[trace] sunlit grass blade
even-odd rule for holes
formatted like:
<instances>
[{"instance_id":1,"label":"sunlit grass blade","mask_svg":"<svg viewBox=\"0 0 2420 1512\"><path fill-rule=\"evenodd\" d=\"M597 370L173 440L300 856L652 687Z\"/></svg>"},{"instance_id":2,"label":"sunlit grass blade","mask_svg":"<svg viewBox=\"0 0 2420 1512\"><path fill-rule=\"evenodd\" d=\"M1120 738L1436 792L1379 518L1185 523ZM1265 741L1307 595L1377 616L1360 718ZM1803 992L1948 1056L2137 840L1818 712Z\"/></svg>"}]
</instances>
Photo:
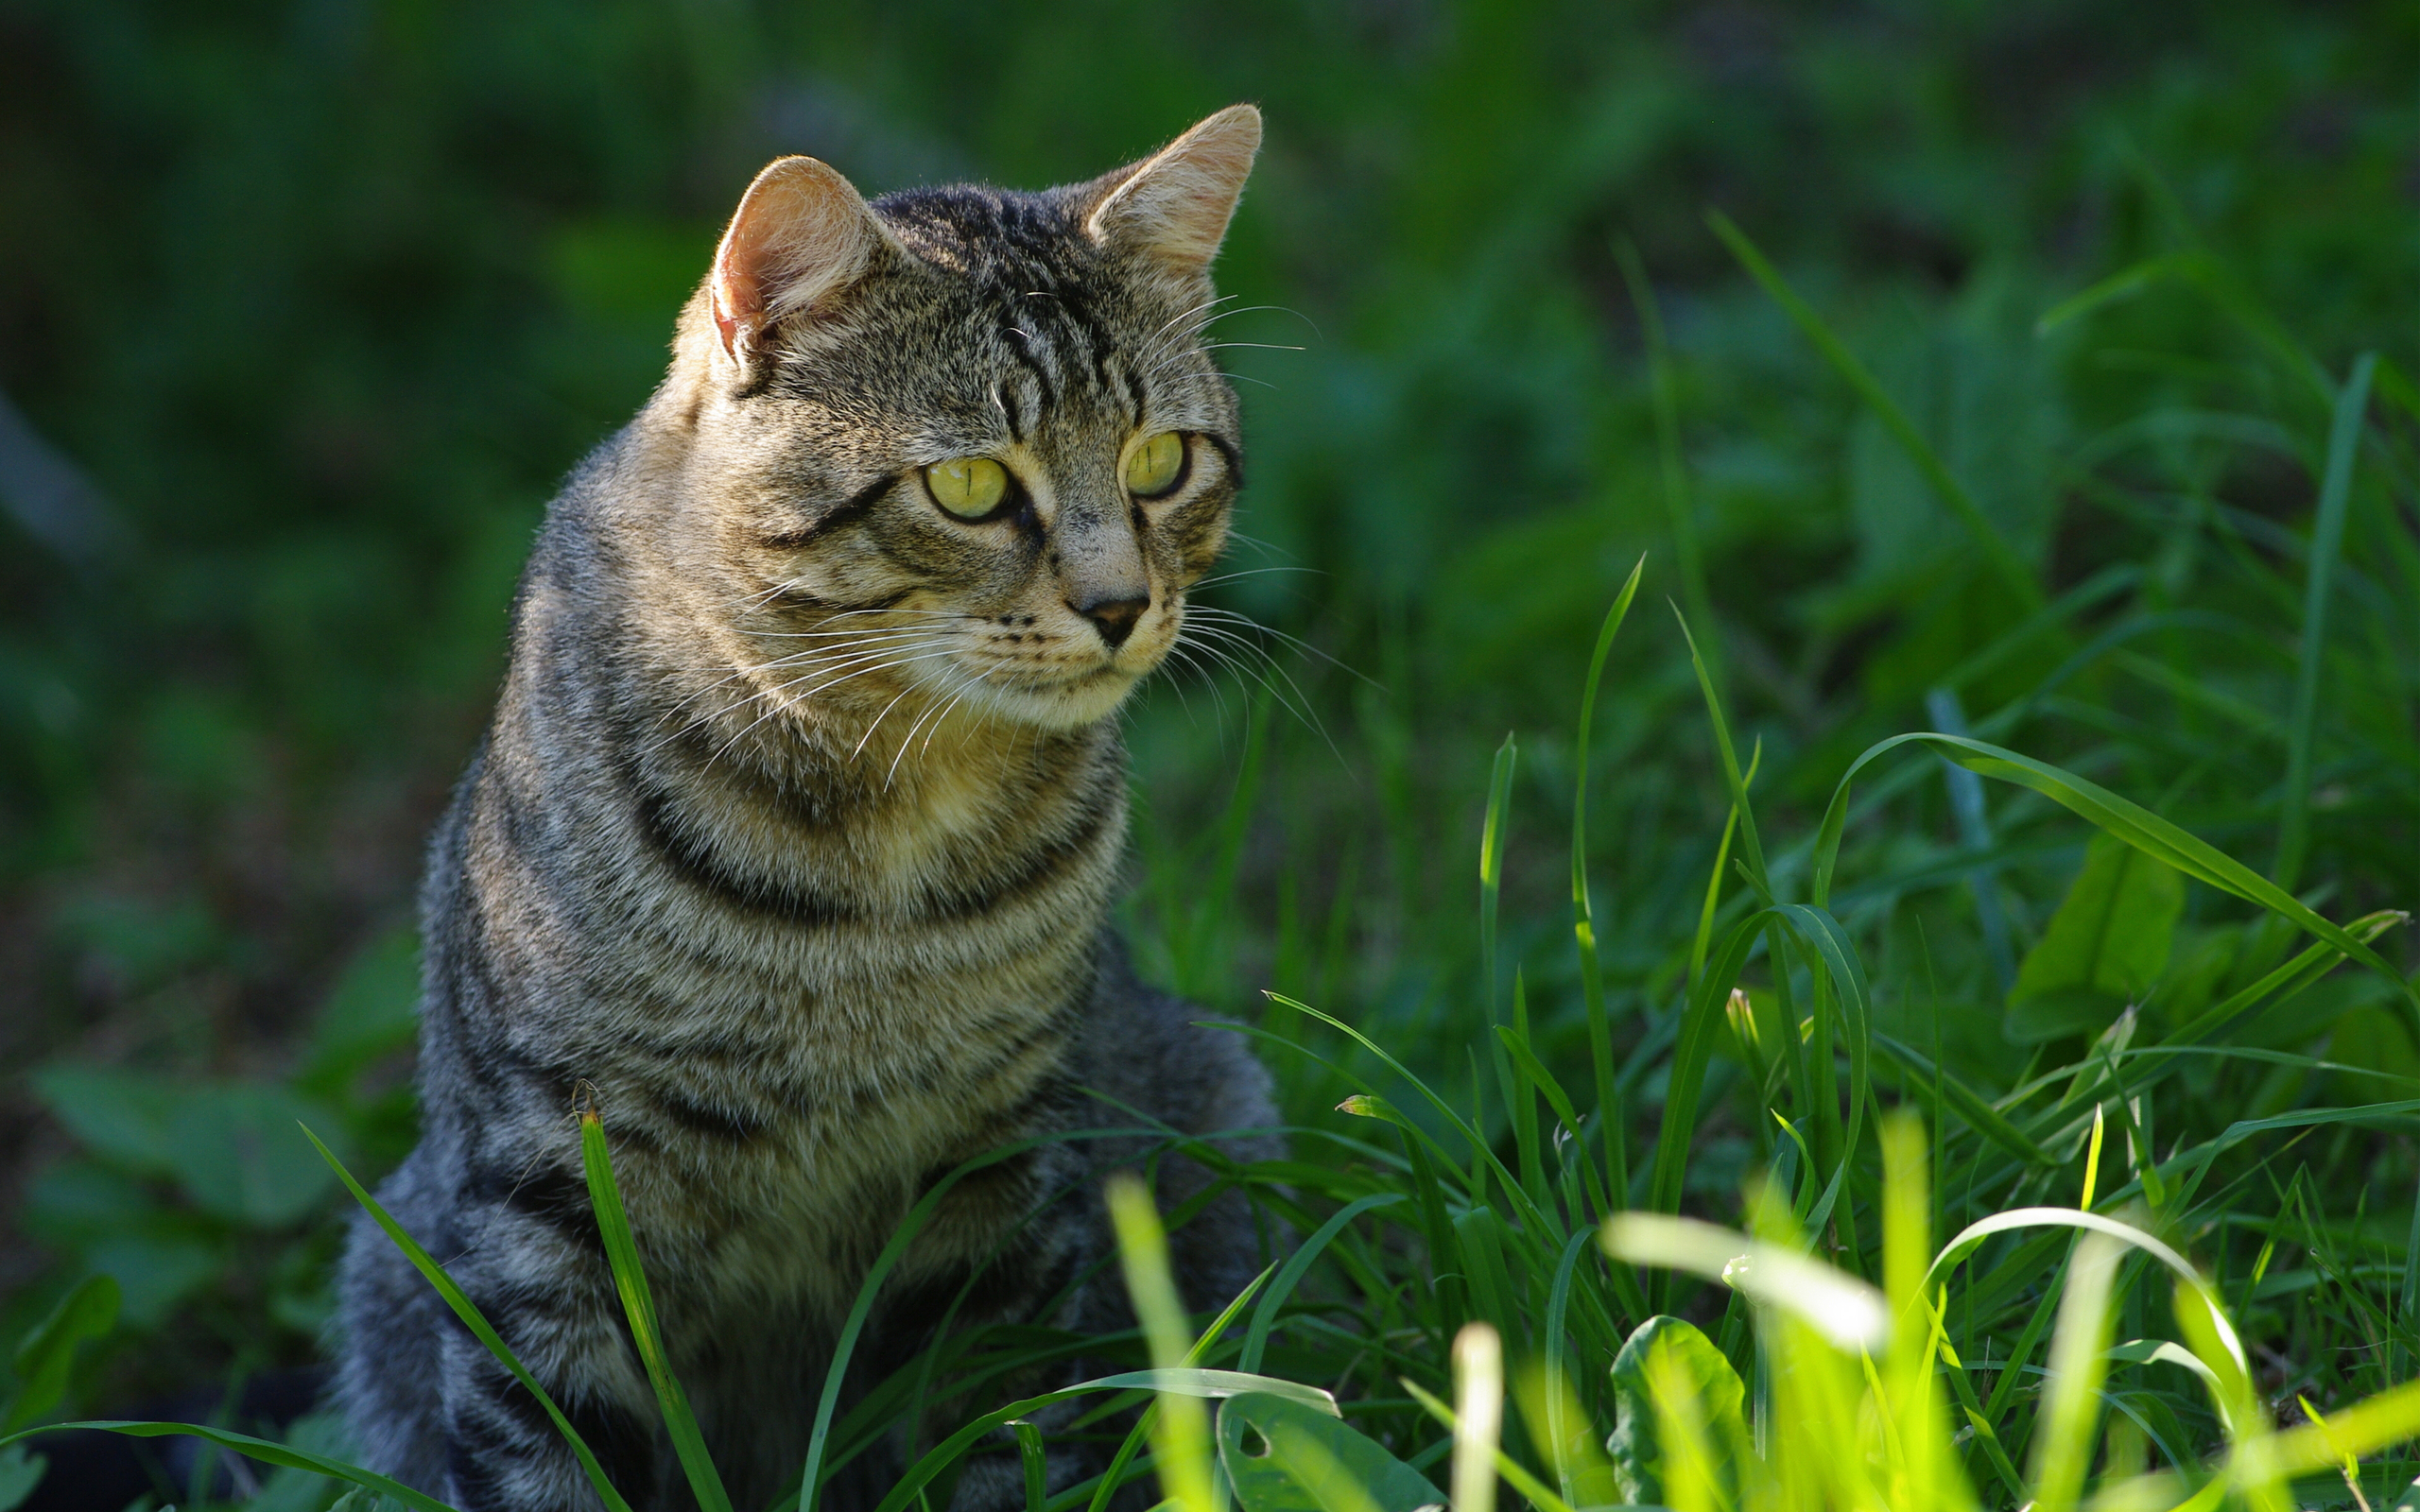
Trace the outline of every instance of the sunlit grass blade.
<instances>
[{"instance_id":1,"label":"sunlit grass blade","mask_svg":"<svg viewBox=\"0 0 2420 1512\"><path fill-rule=\"evenodd\" d=\"M2084 1230L2131 1246L2153 1257L2187 1284L2202 1285L2201 1273L2182 1254L2155 1236L2121 1220L2075 1209L2040 1207L2012 1210L1990 1216L1965 1227L1940 1250L1926 1272L1925 1284L1928 1287L1941 1280L1945 1271L1962 1262L1993 1235L2033 1228L2066 1228ZM2213 1324L2238 1368L2248 1368L2242 1344L2230 1324L2220 1314Z\"/></svg>"},{"instance_id":2,"label":"sunlit grass blade","mask_svg":"<svg viewBox=\"0 0 2420 1512\"><path fill-rule=\"evenodd\" d=\"M1541 1512L1576 1512L1560 1497L1498 1446L1495 1459L1495 1472ZM1400 1383L1414 1403L1455 1435L1453 1442L1460 1448L1462 1433L1461 1418L1454 1408L1414 1382L1406 1379Z\"/></svg>"},{"instance_id":3,"label":"sunlit grass blade","mask_svg":"<svg viewBox=\"0 0 2420 1512\"><path fill-rule=\"evenodd\" d=\"M2420 1381L2413 1380L2328 1415L2325 1421L2277 1434L2270 1447L2276 1470L2287 1477L2335 1466L2420 1438Z\"/></svg>"},{"instance_id":4,"label":"sunlit grass blade","mask_svg":"<svg viewBox=\"0 0 2420 1512\"><path fill-rule=\"evenodd\" d=\"M666 1430L701 1512L733 1512L731 1503L684 1394L667 1361L651 1294L613 1171L602 1121L594 1110L584 1109L580 1116L583 1167L610 1266L632 1332L632 1338L656 1394Z\"/></svg>"},{"instance_id":5,"label":"sunlit grass blade","mask_svg":"<svg viewBox=\"0 0 2420 1512\"><path fill-rule=\"evenodd\" d=\"M1708 223L1742 265L1873 412L1942 500L1966 527L1999 578L2026 611L2039 610L2046 599L2036 579L1903 410L1811 307L1796 294L1743 232L1719 211L1708 212Z\"/></svg>"},{"instance_id":6,"label":"sunlit grass blade","mask_svg":"<svg viewBox=\"0 0 2420 1512\"><path fill-rule=\"evenodd\" d=\"M2115 1279L2123 1246L2106 1234L2091 1233L2082 1241L2069 1269L2048 1360L2048 1378L2032 1477L2035 1512L2071 1512L2079 1500L2091 1459L2100 1407L2100 1384L2105 1375Z\"/></svg>"},{"instance_id":7,"label":"sunlit grass blade","mask_svg":"<svg viewBox=\"0 0 2420 1512\"><path fill-rule=\"evenodd\" d=\"M1633 1211L1616 1215L1604 1226L1602 1242L1608 1253L1632 1263L1684 1270L1725 1283L1754 1300L1788 1313L1845 1351L1880 1349L1891 1335L1890 1311L1884 1296L1870 1284L1792 1250L1696 1219Z\"/></svg>"},{"instance_id":8,"label":"sunlit grass blade","mask_svg":"<svg viewBox=\"0 0 2420 1512\"><path fill-rule=\"evenodd\" d=\"M2327 447L2325 468L2306 561L2306 589L2292 711L2288 724L2289 762L2273 880L2286 892L2294 890L2308 846L2312 758L2331 583L2343 539L2354 467L2363 431L2377 354L2364 352L2358 357L2336 400Z\"/></svg>"},{"instance_id":9,"label":"sunlit grass blade","mask_svg":"<svg viewBox=\"0 0 2420 1512\"><path fill-rule=\"evenodd\" d=\"M526 1368L460 1288L397 1221L365 1190L314 1132L306 1126L302 1130L358 1203L439 1294L464 1326L533 1397L574 1452L591 1485L609 1512L630 1512L629 1504L611 1484L590 1448L532 1374Z\"/></svg>"},{"instance_id":10,"label":"sunlit grass blade","mask_svg":"<svg viewBox=\"0 0 2420 1512\"><path fill-rule=\"evenodd\" d=\"M1453 1348L1456 1407L1451 1487L1453 1512L1494 1512L1503 1396L1503 1366L1500 1341L1495 1330L1481 1322L1466 1325L1456 1337Z\"/></svg>"},{"instance_id":11,"label":"sunlit grass blade","mask_svg":"<svg viewBox=\"0 0 2420 1512\"><path fill-rule=\"evenodd\" d=\"M1697 1394L1697 1383L1670 1351L1651 1351L1647 1360L1650 1389L1654 1405L1664 1470L1666 1499L1672 1512L1720 1512L1722 1505L1711 1446Z\"/></svg>"},{"instance_id":12,"label":"sunlit grass blade","mask_svg":"<svg viewBox=\"0 0 2420 1512\"><path fill-rule=\"evenodd\" d=\"M1258 1354L1247 1347L1248 1360L1237 1373L1199 1370L1199 1364L1217 1344L1279 1268L1272 1263L1237 1293L1227 1306L1194 1341L1182 1362L1187 1374L1206 1384L1233 1378L1236 1382L1257 1379ZM1088 1512L1103 1512L1125 1482L1124 1471L1156 1432L1160 1408L1156 1400L1146 1405L1103 1472L1088 1503ZM1333 1400L1310 1403L1332 1413ZM1254 1320L1258 1326L1268 1314L1264 1307ZM1289 1291L1294 1280L1281 1277ZM1240 1390L1230 1390L1224 1396L1241 1394ZM1373 1194L1387 1201L1391 1194ZM1285 1292L1274 1293L1281 1301ZM1259 1335L1265 1345L1266 1331Z\"/></svg>"},{"instance_id":13,"label":"sunlit grass blade","mask_svg":"<svg viewBox=\"0 0 2420 1512\"><path fill-rule=\"evenodd\" d=\"M1038 1425L1020 1418L1009 1423L1018 1444L1028 1512L1046 1512L1048 1501L1046 1465L1043 1436Z\"/></svg>"},{"instance_id":14,"label":"sunlit grass blade","mask_svg":"<svg viewBox=\"0 0 2420 1512\"><path fill-rule=\"evenodd\" d=\"M1167 1241L1151 1194L1138 1177L1121 1171L1105 1183L1105 1196L1116 1235L1127 1287L1157 1368L1180 1368L1188 1351L1188 1331L1168 1266ZM1188 1395L1163 1395L1152 1447L1164 1493L1183 1512L1217 1512L1212 1474L1211 1437L1208 1418L1198 1399Z\"/></svg>"}]
</instances>

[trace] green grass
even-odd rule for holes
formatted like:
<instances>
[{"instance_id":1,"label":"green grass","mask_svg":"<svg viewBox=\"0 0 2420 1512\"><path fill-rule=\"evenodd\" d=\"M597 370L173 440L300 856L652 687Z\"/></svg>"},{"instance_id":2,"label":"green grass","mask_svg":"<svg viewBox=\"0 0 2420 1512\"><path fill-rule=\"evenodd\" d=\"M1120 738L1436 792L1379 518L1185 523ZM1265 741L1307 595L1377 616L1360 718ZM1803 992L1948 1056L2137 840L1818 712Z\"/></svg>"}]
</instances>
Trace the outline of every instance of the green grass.
<instances>
[{"instance_id":1,"label":"green grass","mask_svg":"<svg viewBox=\"0 0 2420 1512\"><path fill-rule=\"evenodd\" d=\"M14 1191L0 1227L0 1338L80 1317L19 1364L27 1422L313 1357L345 1194L294 1121L369 1179L410 1145L408 891L422 833L492 696L510 581L554 479L642 397L729 195L775 146L822 150L873 188L959 170L1030 184L1092 173L1236 96L1262 101L1273 143L1220 267L1232 337L1306 350L1232 349L1252 449L1241 541L1209 604L1283 631L1234 674L1158 684L1133 713L1138 885L1125 920L1145 971L1254 1033L1295 1126L1291 1162L1233 1174L1303 1241L1193 1363L1321 1386L1374 1446L1445 1491L1455 1339L1493 1329L1512 1387L1503 1450L1538 1487L1577 1506L1610 1499L1575 1445L1658 1422L1645 1318L1684 1317L1737 1379L1761 1456L1676 1451L1711 1505L1761 1505L1847 1484L1780 1468L1810 1431L1780 1366L1796 1359L1901 1431L1891 1498L2001 1506L2201 1474L2234 1440L2204 1378L2139 1341L2171 1341L2217 1371L2164 1266L2137 1246L2110 1262L2097 1419L2051 1370L2082 1248L2061 1228L1994 1231L1940 1280L1944 1447L1899 1355L1825 1364L1741 1292L1606 1255L1598 1221L1626 1208L1751 1228L1903 1301L1893 1256L2012 1211L2084 1205L2169 1245L2224 1303L2262 1411L2286 1434L2411 1381L2420 1355L2420 945L2399 914L2420 898L2420 346L2409 326L2409 7L1861 10L1847 18L1533 5L1039 14L910 6L813 29L786 11L535 5L424 26L32 4L6 23L42 87L7 90L9 220L0 384L124 517L123 553L80 565L0 552L0 880L11 899ZM949 1419L1045 1345L970 1336L823 1427L827 1468L897 1420ZM1924 1119L1926 1212L1896 1215L1887 1140L1901 1108ZM1408 1489L1345 1437L1248 1403L1244 1420ZM2420 1464L2383 1444L2360 1471L2382 1508ZM2314 1461L2296 1504L2353 1504ZM1136 1371L1166 1359L1138 1336L1105 1347ZM90 1335L102 1275L123 1303Z\"/></svg>"}]
</instances>

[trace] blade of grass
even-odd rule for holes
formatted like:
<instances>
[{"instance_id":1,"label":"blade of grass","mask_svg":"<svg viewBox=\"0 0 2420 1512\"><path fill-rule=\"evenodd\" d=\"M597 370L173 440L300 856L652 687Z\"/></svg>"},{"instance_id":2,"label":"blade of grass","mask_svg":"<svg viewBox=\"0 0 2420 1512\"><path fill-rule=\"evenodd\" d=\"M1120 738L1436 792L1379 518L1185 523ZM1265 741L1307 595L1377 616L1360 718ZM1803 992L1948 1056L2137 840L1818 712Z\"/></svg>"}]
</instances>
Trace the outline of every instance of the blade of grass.
<instances>
[{"instance_id":1,"label":"blade of grass","mask_svg":"<svg viewBox=\"0 0 2420 1512\"><path fill-rule=\"evenodd\" d=\"M1508 730L1494 758L1481 842L1479 871L1481 897L1480 937L1489 1024L1500 1023L1497 943L1498 907L1512 783L1518 755L1515 734Z\"/></svg>"},{"instance_id":2,"label":"blade of grass","mask_svg":"<svg viewBox=\"0 0 2420 1512\"><path fill-rule=\"evenodd\" d=\"M1709 875L1688 959L1685 985L1693 986L1702 974L1716 922L1723 880L1727 874L1730 847L1742 812L1736 802L1729 809L1719 839L1716 856ZM1761 737L1754 747L1744 783L1752 785L1761 762Z\"/></svg>"},{"instance_id":3,"label":"blade of grass","mask_svg":"<svg viewBox=\"0 0 2420 1512\"><path fill-rule=\"evenodd\" d=\"M1499 1450L1503 1380L1501 1345L1495 1331L1483 1323L1472 1323L1458 1334L1452 1350L1456 1396L1455 1445L1451 1475L1452 1512L1493 1512Z\"/></svg>"},{"instance_id":4,"label":"blade of grass","mask_svg":"<svg viewBox=\"0 0 2420 1512\"><path fill-rule=\"evenodd\" d=\"M1719 636L1696 524L1694 506L1680 437L1676 378L1660 312L1636 249L1627 236L1615 242L1616 257L1639 319L1649 359L1651 406L1656 426L1662 491L1688 611L1708 633L1707 660L1718 688L1725 683Z\"/></svg>"},{"instance_id":5,"label":"blade of grass","mask_svg":"<svg viewBox=\"0 0 2420 1512\"><path fill-rule=\"evenodd\" d=\"M1360 1214L1405 1200L1405 1193L1376 1193L1357 1199L1334 1214L1287 1259L1259 1298L1238 1362L1238 1368L1246 1372L1257 1372L1279 1309L1321 1254Z\"/></svg>"},{"instance_id":6,"label":"blade of grass","mask_svg":"<svg viewBox=\"0 0 2420 1512\"><path fill-rule=\"evenodd\" d=\"M389 1478L325 1455L216 1427L187 1423L126 1420L85 1420L49 1424L0 1436L0 1450L41 1434L75 1431L98 1431L138 1437L191 1436L268 1465L307 1471L381 1494L423 1512L456 1512L449 1504Z\"/></svg>"},{"instance_id":7,"label":"blade of grass","mask_svg":"<svg viewBox=\"0 0 2420 1512\"><path fill-rule=\"evenodd\" d=\"M1574 757L1575 785L1571 857L1574 930L1580 960L1585 1017L1598 1099L1599 1119L1604 1143L1604 1193L1599 1195L1600 1207L1621 1200L1629 1186L1625 1107L1616 1079L1609 1018L1598 953L1591 893L1587 878L1587 802L1590 769L1589 755L1596 702L1609 653L1640 583L1647 558L1642 553L1607 612L1592 654L1576 730Z\"/></svg>"},{"instance_id":8,"label":"blade of grass","mask_svg":"<svg viewBox=\"0 0 2420 1512\"><path fill-rule=\"evenodd\" d=\"M2334 405L2324 478L2307 559L2306 586L2293 707L2289 725L2289 761L2277 855L2272 871L2279 888L2293 892L2308 849L2312 755L2331 579L2344 534L2352 476L2377 358L2365 351L2356 360Z\"/></svg>"},{"instance_id":9,"label":"blade of grass","mask_svg":"<svg viewBox=\"0 0 2420 1512\"><path fill-rule=\"evenodd\" d=\"M1574 1512L1573 1508L1499 1447L1495 1451L1494 1470L1540 1512ZM1463 1416L1414 1383L1407 1379L1401 1383L1412 1400L1454 1435L1447 1441L1456 1447L1458 1461L1463 1434Z\"/></svg>"},{"instance_id":10,"label":"blade of grass","mask_svg":"<svg viewBox=\"0 0 2420 1512\"><path fill-rule=\"evenodd\" d=\"M666 1356L650 1290L642 1267L633 1234L612 1171L611 1159L601 1120L592 1108L580 1113L583 1167L608 1259L640 1356L658 1398L665 1423L693 1493L703 1512L732 1512L732 1503L703 1442L702 1435Z\"/></svg>"},{"instance_id":11,"label":"blade of grass","mask_svg":"<svg viewBox=\"0 0 2420 1512\"><path fill-rule=\"evenodd\" d=\"M1769 905L1773 902L1754 816L1720 699L1685 617L1672 606L1690 654L1691 664L1708 710L1732 799L1738 812L1748 879L1761 902Z\"/></svg>"},{"instance_id":12,"label":"blade of grass","mask_svg":"<svg viewBox=\"0 0 2420 1512\"><path fill-rule=\"evenodd\" d=\"M1159 1407L1156 1399L1145 1407L1097 1484L1087 1502L1088 1512L1103 1512L1124 1481L1124 1471L1156 1431ZM1244 1288L1221 1314L1196 1339L1183 1361L1187 1367L1195 1366L1224 1335L1237 1316L1277 1268L1272 1265ZM1257 1356L1242 1372L1248 1375L1257 1371ZM1070 1508L1077 1498L1063 1494Z\"/></svg>"},{"instance_id":13,"label":"blade of grass","mask_svg":"<svg viewBox=\"0 0 2420 1512\"><path fill-rule=\"evenodd\" d=\"M812 1427L796 1504L804 1512L814 1512L825 1470L824 1461L846 1371L881 1286L948 1193L965 1177L1052 1142L1087 1140L1153 1132L1149 1130L1085 1130L1022 1140L965 1161L933 1184L908 1212L867 1272L835 1345Z\"/></svg>"}]
</instances>

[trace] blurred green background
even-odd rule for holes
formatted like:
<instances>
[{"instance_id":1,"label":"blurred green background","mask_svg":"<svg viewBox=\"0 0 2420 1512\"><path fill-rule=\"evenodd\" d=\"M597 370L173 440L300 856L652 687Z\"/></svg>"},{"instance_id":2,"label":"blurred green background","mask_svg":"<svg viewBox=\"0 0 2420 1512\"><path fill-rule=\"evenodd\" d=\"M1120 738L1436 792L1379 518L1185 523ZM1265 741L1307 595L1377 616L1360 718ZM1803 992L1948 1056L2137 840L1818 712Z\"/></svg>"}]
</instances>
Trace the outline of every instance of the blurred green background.
<instances>
[{"instance_id":1,"label":"blurred green background","mask_svg":"<svg viewBox=\"0 0 2420 1512\"><path fill-rule=\"evenodd\" d=\"M1474 871L1489 757L1506 728L1523 732L1504 925L1547 1037L1582 1056L1566 917L1571 720L1597 616L1641 551L1648 583L1611 667L1594 758L1597 913L1627 1052L1678 979L1726 803L1669 597L1690 612L1777 825L1807 827L1850 758L1876 737L2024 703L1993 738L2080 769L2262 868L2273 853L2326 389L2364 348L2385 353L2380 421L2347 522L2316 741L2305 892L2338 919L2420 897L2420 790L2411 703L2420 609L2408 404L2420 251L2420 9L2407 3L1559 3L1555 0L1229 0L1219 5L824 5L0 0L0 1339L92 1269L126 1285L129 1325L78 1380L85 1404L312 1356L336 1230L329 1181L286 1131L300 1115L373 1172L409 1147L410 898L424 836L488 711L514 575L556 480L642 401L661 372L670 321L749 175L779 152L819 154L869 192L966 177L1033 187L1098 174L1238 98L1263 106L1270 141L1219 270L1246 410L1250 475L1224 605L1281 632L1253 675L1169 680L1132 718L1141 807L1132 927L1151 973L1249 1018L1270 986L1352 1018L1420 1066L1460 1066L1478 1019ZM2084 858L2083 826L2000 792L1979 841L1929 779L1851 836L1844 906L1872 940L1878 998L1986 1090L2014 1081L2038 1034L2005 1021L2009 977ZM1907 408L2048 596L2086 589L2065 626L1975 667L2028 612L1888 435L1707 227L1710 207L1735 219ZM2377 985L2344 977L2262 1031L2273 1044L2418 1074L2420 1055ZM2195 888L2152 964L2176 1015L2269 961L2273 943ZM2319 1172L2331 1211L2409 1207L2410 1140L2379 1136ZM2201 250L2216 273L2144 285L2044 335L2036 321L2062 300L2148 257ZM2198 1091L2234 1106L2389 1092L2300 1071ZM1755 1141L1714 1122L1690 1190L1725 1214ZM1628 247L1652 293L1679 469L1661 462L1649 329L1622 268ZM1280 1069L1303 1117L1336 1100L1308 1064ZM1982 847L1997 891L1963 885Z\"/></svg>"}]
</instances>

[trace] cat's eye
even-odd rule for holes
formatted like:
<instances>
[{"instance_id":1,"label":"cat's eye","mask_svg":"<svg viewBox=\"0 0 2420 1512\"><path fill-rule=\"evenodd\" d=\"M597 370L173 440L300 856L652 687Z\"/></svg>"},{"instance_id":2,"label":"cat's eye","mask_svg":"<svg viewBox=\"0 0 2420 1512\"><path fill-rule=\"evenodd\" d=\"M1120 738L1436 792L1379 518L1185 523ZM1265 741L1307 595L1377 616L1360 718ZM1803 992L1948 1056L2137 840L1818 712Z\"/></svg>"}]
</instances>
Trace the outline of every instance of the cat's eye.
<instances>
[{"instance_id":1,"label":"cat's eye","mask_svg":"<svg viewBox=\"0 0 2420 1512\"><path fill-rule=\"evenodd\" d=\"M1168 432L1153 436L1136 447L1128 459L1125 470L1125 484L1134 496L1147 498L1166 493L1175 487L1183 474L1185 458L1185 444L1180 433Z\"/></svg>"},{"instance_id":2,"label":"cat's eye","mask_svg":"<svg viewBox=\"0 0 2420 1512\"><path fill-rule=\"evenodd\" d=\"M1003 466L993 458L962 457L930 465L923 471L926 489L937 504L951 514L967 519L980 518L992 512L1002 501L1008 492L1008 475Z\"/></svg>"}]
</instances>

